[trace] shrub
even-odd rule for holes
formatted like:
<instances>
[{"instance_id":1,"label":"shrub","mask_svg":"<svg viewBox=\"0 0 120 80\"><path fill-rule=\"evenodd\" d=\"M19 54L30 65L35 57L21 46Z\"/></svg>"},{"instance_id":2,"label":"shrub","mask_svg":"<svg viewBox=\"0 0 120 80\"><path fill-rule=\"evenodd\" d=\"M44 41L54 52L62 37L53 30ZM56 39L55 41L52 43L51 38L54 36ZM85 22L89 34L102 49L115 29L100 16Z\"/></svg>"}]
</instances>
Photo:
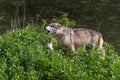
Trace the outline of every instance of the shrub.
<instances>
[{"instance_id":1,"label":"shrub","mask_svg":"<svg viewBox=\"0 0 120 80\"><path fill-rule=\"evenodd\" d=\"M65 26L71 27L75 27L76 25L76 21L72 20L71 21L68 17L68 14L66 13L64 13L61 18L53 18L52 21L55 22L62 24Z\"/></svg>"},{"instance_id":2,"label":"shrub","mask_svg":"<svg viewBox=\"0 0 120 80\"><path fill-rule=\"evenodd\" d=\"M119 73L120 75L120 58L117 53L111 45L107 43L104 44L104 48L106 53L106 57L105 60L102 60L98 57L103 53L94 48L90 47L92 48L89 50L85 50L82 48L77 49L74 53L72 53L68 50L67 49L65 50L60 49L52 51L53 50L48 50L46 47L46 43L49 38L51 38L51 36L46 35L45 31L44 31L43 27L45 24L45 23L40 26L42 27L32 27L28 26L24 29L23 30L19 30L12 32L13 31L8 32L1 36L0 37L0 79L3 80L29 80L119 80L120 78ZM55 49L57 48L57 44L55 40L53 38L53 41Z\"/></svg>"}]
</instances>

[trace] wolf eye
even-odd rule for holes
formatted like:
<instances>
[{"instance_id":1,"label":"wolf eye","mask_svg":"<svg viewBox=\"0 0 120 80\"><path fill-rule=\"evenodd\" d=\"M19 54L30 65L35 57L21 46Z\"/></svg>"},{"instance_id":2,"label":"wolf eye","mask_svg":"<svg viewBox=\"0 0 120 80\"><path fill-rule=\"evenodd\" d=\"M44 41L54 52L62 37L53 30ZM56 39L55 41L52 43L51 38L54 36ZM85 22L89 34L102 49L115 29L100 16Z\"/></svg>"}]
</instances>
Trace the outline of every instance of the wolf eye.
<instances>
[{"instance_id":1,"label":"wolf eye","mask_svg":"<svg viewBox=\"0 0 120 80\"><path fill-rule=\"evenodd\" d=\"M53 27L51 24L50 27Z\"/></svg>"}]
</instances>

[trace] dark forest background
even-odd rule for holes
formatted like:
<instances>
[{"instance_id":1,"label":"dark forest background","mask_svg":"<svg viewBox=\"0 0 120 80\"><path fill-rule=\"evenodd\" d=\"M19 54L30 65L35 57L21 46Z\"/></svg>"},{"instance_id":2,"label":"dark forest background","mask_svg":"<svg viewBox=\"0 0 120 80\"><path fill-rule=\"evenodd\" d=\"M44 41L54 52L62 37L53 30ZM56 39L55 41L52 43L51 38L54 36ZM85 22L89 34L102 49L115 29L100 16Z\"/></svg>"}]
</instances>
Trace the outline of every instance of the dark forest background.
<instances>
[{"instance_id":1,"label":"dark forest background","mask_svg":"<svg viewBox=\"0 0 120 80\"><path fill-rule=\"evenodd\" d=\"M32 20L35 22L38 21L42 19L50 19L54 17L60 17L63 13L67 13L69 14L69 18L71 18L76 20L82 24L97 25L108 22L119 22L120 16L120 1L118 0L1 0L0 3L0 17L1 23L11 23L12 19L14 21L23 21L23 19L25 23Z\"/></svg>"}]
</instances>

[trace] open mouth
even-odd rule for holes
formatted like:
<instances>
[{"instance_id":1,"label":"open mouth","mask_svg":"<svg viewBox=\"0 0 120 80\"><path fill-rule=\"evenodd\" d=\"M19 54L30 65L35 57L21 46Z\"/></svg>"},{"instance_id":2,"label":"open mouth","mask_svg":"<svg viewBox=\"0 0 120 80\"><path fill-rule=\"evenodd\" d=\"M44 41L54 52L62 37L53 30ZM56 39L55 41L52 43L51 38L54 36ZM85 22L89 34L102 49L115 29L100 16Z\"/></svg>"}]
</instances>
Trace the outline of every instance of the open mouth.
<instances>
[{"instance_id":1,"label":"open mouth","mask_svg":"<svg viewBox=\"0 0 120 80\"><path fill-rule=\"evenodd\" d=\"M47 33L48 34L51 32L48 30Z\"/></svg>"}]
</instances>

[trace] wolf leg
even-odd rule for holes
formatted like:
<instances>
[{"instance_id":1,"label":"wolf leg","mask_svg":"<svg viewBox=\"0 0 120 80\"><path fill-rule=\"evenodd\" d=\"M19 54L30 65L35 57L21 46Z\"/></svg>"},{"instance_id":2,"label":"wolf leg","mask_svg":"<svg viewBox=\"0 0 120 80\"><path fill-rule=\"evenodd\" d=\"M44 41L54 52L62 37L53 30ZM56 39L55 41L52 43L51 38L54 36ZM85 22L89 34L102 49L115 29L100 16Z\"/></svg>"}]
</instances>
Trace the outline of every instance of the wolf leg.
<instances>
[{"instance_id":1,"label":"wolf leg","mask_svg":"<svg viewBox=\"0 0 120 80\"><path fill-rule=\"evenodd\" d=\"M70 48L70 49L73 53L75 49L74 45L71 45Z\"/></svg>"}]
</instances>

